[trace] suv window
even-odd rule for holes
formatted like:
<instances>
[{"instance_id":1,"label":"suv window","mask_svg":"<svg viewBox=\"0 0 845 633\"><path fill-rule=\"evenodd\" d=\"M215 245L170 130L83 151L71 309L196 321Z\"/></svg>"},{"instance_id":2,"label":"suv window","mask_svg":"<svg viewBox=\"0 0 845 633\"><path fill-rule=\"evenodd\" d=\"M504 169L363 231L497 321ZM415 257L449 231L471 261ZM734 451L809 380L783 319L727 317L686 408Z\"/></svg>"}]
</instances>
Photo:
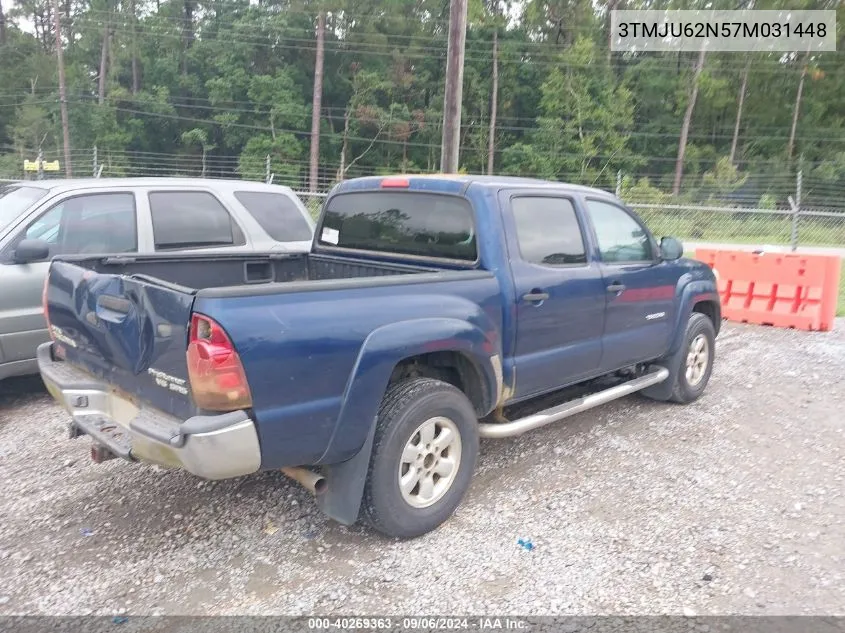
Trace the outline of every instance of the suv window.
<instances>
[{"instance_id":1,"label":"suv window","mask_svg":"<svg viewBox=\"0 0 845 633\"><path fill-rule=\"evenodd\" d=\"M592 223L596 233L601 257L604 262L626 262L653 261L653 249L647 231L633 216L619 206L596 200L587 200L587 205Z\"/></svg>"},{"instance_id":2,"label":"suv window","mask_svg":"<svg viewBox=\"0 0 845 633\"><path fill-rule=\"evenodd\" d=\"M564 198L535 196L521 196L513 199L511 204L516 226L517 238L522 259L527 262L544 265L586 264L587 259L582 234L575 210L570 200Z\"/></svg>"},{"instance_id":3,"label":"suv window","mask_svg":"<svg viewBox=\"0 0 845 633\"><path fill-rule=\"evenodd\" d=\"M279 242L298 241L309 241L312 237L311 228L294 201L284 194L265 192L238 191L233 194L271 238Z\"/></svg>"},{"instance_id":4,"label":"suv window","mask_svg":"<svg viewBox=\"0 0 845 633\"><path fill-rule=\"evenodd\" d=\"M50 244L50 255L75 254L125 253L137 251L137 222L134 195L130 193L106 193L77 196L63 200L49 209L27 227L22 239L40 239Z\"/></svg>"},{"instance_id":5,"label":"suv window","mask_svg":"<svg viewBox=\"0 0 845 633\"><path fill-rule=\"evenodd\" d=\"M234 246L246 244L243 233L223 205L211 193L198 191L169 191L167 192L152 192L148 194L152 220L155 246L155 250L167 250L224 246Z\"/></svg>"},{"instance_id":6,"label":"suv window","mask_svg":"<svg viewBox=\"0 0 845 633\"><path fill-rule=\"evenodd\" d=\"M477 259L476 242L472 208L466 199L451 195L417 192L366 191L337 194L327 204L318 242L322 245L389 253L461 260L472 262Z\"/></svg>"}]
</instances>

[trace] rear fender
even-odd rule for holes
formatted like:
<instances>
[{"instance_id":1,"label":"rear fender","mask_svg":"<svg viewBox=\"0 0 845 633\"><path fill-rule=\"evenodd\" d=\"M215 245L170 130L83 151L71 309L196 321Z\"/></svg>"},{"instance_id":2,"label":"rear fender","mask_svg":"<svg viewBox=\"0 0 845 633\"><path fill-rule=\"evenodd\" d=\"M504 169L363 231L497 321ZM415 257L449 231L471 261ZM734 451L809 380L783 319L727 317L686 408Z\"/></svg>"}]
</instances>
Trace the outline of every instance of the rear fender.
<instances>
[{"instance_id":1,"label":"rear fender","mask_svg":"<svg viewBox=\"0 0 845 633\"><path fill-rule=\"evenodd\" d=\"M500 344L478 327L467 321L449 318L425 318L386 325L372 332L364 342L347 385L341 410L331 442L320 462L330 465L324 468L328 481L327 492L319 496L318 503L327 515L344 524L354 523L358 514L368 467L379 406L395 367L404 360L418 355L441 351L460 352L472 361L484 385L482 408L486 414L493 409L501 394L502 384L500 364L501 354Z\"/></svg>"}]
</instances>

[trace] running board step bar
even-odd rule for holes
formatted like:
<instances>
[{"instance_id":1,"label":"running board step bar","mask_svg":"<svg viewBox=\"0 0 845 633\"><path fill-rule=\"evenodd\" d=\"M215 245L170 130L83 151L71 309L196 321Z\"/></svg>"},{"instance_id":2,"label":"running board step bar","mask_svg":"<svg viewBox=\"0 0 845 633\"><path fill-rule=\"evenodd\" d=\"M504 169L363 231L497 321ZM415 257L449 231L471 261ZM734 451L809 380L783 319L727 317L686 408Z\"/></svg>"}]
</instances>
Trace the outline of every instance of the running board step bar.
<instances>
[{"instance_id":1,"label":"running board step bar","mask_svg":"<svg viewBox=\"0 0 845 633\"><path fill-rule=\"evenodd\" d=\"M642 376L599 392L582 397L516 420L500 423L479 423L479 432L481 438L502 438L515 436L563 419L623 397L664 381L669 377L669 370L661 366Z\"/></svg>"}]
</instances>

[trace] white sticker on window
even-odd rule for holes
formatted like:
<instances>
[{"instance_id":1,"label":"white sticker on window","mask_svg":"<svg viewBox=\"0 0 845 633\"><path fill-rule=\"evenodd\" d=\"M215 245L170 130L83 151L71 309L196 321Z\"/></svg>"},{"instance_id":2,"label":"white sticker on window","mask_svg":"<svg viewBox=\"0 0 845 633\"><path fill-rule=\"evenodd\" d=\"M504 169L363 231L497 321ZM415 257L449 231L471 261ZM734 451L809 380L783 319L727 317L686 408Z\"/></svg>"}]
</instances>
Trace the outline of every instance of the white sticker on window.
<instances>
[{"instance_id":1,"label":"white sticker on window","mask_svg":"<svg viewBox=\"0 0 845 633\"><path fill-rule=\"evenodd\" d=\"M337 245L339 241L339 231L335 229L324 227L322 230L321 241L323 241L332 244Z\"/></svg>"}]
</instances>

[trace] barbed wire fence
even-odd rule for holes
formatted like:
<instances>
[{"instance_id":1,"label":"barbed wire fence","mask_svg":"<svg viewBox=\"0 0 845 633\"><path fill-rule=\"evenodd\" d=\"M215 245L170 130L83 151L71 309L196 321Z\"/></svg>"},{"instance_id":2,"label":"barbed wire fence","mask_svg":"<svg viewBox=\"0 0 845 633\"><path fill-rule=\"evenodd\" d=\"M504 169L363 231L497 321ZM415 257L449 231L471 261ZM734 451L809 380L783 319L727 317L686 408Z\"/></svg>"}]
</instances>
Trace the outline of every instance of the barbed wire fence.
<instances>
[{"instance_id":1,"label":"barbed wire fence","mask_svg":"<svg viewBox=\"0 0 845 633\"><path fill-rule=\"evenodd\" d=\"M741 184L694 181L675 196L650 183L660 183L665 174L617 173L614 193L638 212L656 235L672 235L689 242L735 243L785 247L793 249L804 246L845 248L845 180L805 176L799 168L794 175L753 173L745 175ZM287 186L294 190L315 218L328 191L341 178L340 166L323 166L316 191L306 191L307 161L258 156L246 161L242 156L206 156L126 151L106 151L90 148L70 152L73 177L199 177L256 180ZM24 171L22 157L17 168L0 172L0 180L65 178L64 169ZM385 174L392 170L356 165L344 167L343 178ZM63 158L58 150L45 151L38 158L53 169ZM579 183L578 175L573 175L565 181ZM522 176L538 177L537 174L521 173Z\"/></svg>"}]
</instances>

